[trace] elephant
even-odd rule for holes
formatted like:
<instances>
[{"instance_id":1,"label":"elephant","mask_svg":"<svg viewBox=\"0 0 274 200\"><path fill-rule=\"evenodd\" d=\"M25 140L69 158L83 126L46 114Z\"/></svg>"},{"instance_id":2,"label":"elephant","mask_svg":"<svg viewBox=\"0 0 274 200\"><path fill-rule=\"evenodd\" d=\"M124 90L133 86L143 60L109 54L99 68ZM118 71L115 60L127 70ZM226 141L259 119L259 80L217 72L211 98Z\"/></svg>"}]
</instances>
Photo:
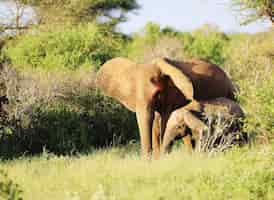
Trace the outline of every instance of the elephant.
<instances>
[{"instance_id":1,"label":"elephant","mask_svg":"<svg viewBox=\"0 0 274 200\"><path fill-rule=\"evenodd\" d=\"M163 138L163 142L161 147L162 153L166 153L170 150L170 146L175 137L180 136L183 138L183 141L189 151L192 151L194 147L192 139L194 138L195 144L197 141L201 142L203 131L208 130L208 126L205 122L205 117L218 114L222 115L218 117L226 120L226 127L221 127L228 130L231 134L240 130L241 126L241 121L245 116L243 111L240 106L236 102L226 98L221 97L216 99L200 101L190 106L183 107L173 111L168 120ZM241 143L247 143L247 136L243 134L243 137L238 139ZM234 121L236 123L230 123Z\"/></svg>"},{"instance_id":2,"label":"elephant","mask_svg":"<svg viewBox=\"0 0 274 200\"><path fill-rule=\"evenodd\" d=\"M193 59L191 60L177 61L166 58L159 58L155 59L150 63L141 64L133 62L129 59L121 57L117 57L110 60L103 64L96 75L95 84L104 94L117 100L130 110L136 113L140 135L142 156L149 157L152 150L152 138L154 141L153 154L157 155L159 151L159 142L164 132L166 124L170 114L175 110L181 107L192 104L197 100L204 100L221 97L225 97L230 99L234 98L235 89L231 81L224 71L218 66L203 60Z\"/></svg>"}]
</instances>

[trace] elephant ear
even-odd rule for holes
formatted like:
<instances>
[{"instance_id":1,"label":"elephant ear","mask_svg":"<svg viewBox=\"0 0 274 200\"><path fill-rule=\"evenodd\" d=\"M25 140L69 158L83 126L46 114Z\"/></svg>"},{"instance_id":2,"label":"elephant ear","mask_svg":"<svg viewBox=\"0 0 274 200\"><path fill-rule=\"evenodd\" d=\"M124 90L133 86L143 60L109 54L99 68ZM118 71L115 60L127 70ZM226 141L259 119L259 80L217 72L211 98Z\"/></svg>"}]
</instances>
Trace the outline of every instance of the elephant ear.
<instances>
[{"instance_id":1,"label":"elephant ear","mask_svg":"<svg viewBox=\"0 0 274 200\"><path fill-rule=\"evenodd\" d=\"M99 70L96 75L96 79L95 81L96 87L103 91L106 95L114 98L124 105L130 110L135 111L135 99L136 77L135 79L136 72L136 68L137 64L128 59L120 57L118 57L110 60L103 64Z\"/></svg>"},{"instance_id":2,"label":"elephant ear","mask_svg":"<svg viewBox=\"0 0 274 200\"><path fill-rule=\"evenodd\" d=\"M162 73L169 76L172 80L176 86L188 100L193 100L194 98L194 92L193 85L190 79L175 65L174 65L170 63L172 62L165 58L158 58L153 61L153 64L157 65L160 69Z\"/></svg>"}]
</instances>

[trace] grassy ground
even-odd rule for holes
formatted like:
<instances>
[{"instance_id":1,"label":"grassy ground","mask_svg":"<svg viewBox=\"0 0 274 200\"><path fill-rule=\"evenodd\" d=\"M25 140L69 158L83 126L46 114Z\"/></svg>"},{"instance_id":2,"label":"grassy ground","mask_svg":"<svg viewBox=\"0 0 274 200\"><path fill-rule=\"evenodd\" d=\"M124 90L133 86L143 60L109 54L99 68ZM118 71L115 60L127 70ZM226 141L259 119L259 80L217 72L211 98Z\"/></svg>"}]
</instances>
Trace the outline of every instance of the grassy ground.
<instances>
[{"instance_id":1,"label":"grassy ground","mask_svg":"<svg viewBox=\"0 0 274 200\"><path fill-rule=\"evenodd\" d=\"M178 149L169 155L157 161L145 161L140 159L135 146L131 146L124 148L112 148L108 150L100 151L87 155L81 155L74 157L59 157L45 153L39 157L23 158L12 161L2 162L0 166L8 173L9 177L21 186L24 199L37 199L41 200L48 199L54 200L67 199L80 200L130 199L196 199L200 199L204 200L209 199L237 199L241 200L250 199L274 199L274 146L269 145L250 149L237 149L224 154L220 154L213 157L209 157L205 155L190 155L183 151Z\"/></svg>"}]
</instances>

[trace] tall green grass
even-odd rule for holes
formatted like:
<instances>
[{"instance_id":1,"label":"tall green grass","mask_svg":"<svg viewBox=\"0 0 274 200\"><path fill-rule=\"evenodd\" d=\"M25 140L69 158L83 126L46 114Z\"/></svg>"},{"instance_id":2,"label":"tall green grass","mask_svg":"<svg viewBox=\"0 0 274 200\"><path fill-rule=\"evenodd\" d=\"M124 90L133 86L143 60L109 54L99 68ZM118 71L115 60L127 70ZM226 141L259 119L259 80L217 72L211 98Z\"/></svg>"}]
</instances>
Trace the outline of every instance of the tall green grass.
<instances>
[{"instance_id":1,"label":"tall green grass","mask_svg":"<svg viewBox=\"0 0 274 200\"><path fill-rule=\"evenodd\" d=\"M214 157L208 157L205 155L188 154L183 150L176 149L173 153L158 160L148 161L141 160L136 151L135 145L124 148L112 148L108 150L99 151L93 154L74 157L57 157L46 152L39 157L27 158L22 158L17 160L1 163L1 168L5 169L13 180L20 184L24 192L23 195L24 199L59 199L79 199L83 200L88 199L118 199L122 200L135 199L204 199L202 200L237 199L272 200L274 195L274 165L273 146L260 147L256 149L236 149L225 154L220 154Z\"/></svg>"}]
</instances>

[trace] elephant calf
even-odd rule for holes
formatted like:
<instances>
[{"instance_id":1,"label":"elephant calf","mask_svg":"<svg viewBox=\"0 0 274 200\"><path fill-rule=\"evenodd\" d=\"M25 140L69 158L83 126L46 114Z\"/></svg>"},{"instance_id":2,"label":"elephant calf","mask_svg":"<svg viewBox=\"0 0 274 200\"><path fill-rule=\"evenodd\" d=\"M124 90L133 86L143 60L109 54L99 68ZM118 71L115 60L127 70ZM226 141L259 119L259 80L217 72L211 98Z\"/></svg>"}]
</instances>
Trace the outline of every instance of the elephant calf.
<instances>
[{"instance_id":1,"label":"elephant calf","mask_svg":"<svg viewBox=\"0 0 274 200\"><path fill-rule=\"evenodd\" d=\"M211 100L204 101L200 101L190 106L186 106L178 109L173 112L168 120L162 143L161 149L163 153L168 151L171 144L175 137L179 136L183 137L184 142L188 149L192 149L194 148L191 135L194 136L195 142L200 141L202 138L203 131L209 128L206 122L205 123L206 119L202 116L209 116L212 114L221 114L223 119L239 119L244 117L244 113L238 104L231 100L226 98L221 97ZM239 123L241 122L236 120L236 123L229 124L228 130L230 133L238 131L240 128Z\"/></svg>"}]
</instances>

